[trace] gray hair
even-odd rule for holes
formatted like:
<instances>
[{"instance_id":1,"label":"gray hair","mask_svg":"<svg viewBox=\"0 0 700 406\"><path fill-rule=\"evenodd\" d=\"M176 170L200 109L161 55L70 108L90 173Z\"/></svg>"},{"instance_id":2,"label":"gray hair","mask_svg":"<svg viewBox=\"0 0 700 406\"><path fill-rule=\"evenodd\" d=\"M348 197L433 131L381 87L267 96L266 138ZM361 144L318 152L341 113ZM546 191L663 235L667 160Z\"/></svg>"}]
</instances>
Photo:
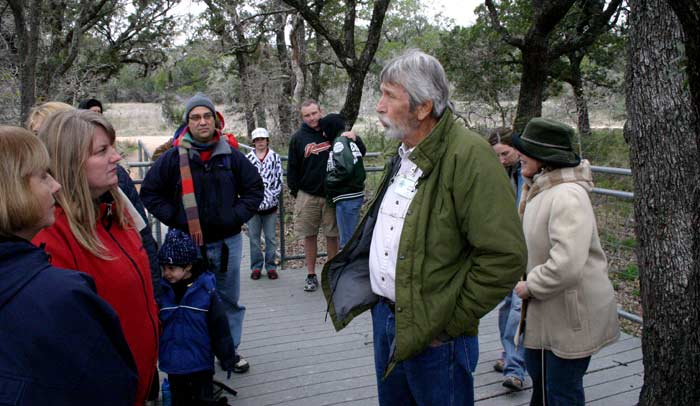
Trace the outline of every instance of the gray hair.
<instances>
[{"instance_id":1,"label":"gray hair","mask_svg":"<svg viewBox=\"0 0 700 406\"><path fill-rule=\"evenodd\" d=\"M433 106L431 114L435 119L441 117L446 107L452 107L449 98L449 84L444 69L438 60L434 57L416 49L410 49L403 54L390 60L384 67L380 75L380 83L388 83L401 86L408 93L411 112L421 104L427 101L433 101Z\"/></svg>"}]
</instances>

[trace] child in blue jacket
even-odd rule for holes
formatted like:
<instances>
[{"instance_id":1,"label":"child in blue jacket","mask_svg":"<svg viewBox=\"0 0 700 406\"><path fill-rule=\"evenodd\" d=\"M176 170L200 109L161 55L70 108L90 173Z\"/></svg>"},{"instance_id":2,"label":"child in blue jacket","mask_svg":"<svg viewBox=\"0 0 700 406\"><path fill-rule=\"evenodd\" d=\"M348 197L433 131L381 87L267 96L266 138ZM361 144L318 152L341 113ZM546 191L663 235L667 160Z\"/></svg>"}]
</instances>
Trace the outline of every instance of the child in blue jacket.
<instances>
[{"instance_id":1,"label":"child in blue jacket","mask_svg":"<svg viewBox=\"0 0 700 406\"><path fill-rule=\"evenodd\" d=\"M176 229L170 229L158 254L158 259L163 271L163 277L161 281L162 293L160 308L160 318L163 330L160 338L159 361L160 370L168 374L173 406L214 404L213 391L214 355L218 357L224 370L232 372L237 359L226 316L220 299L215 290L215 276L207 270L199 260L198 250L194 242L188 234Z\"/></svg>"}]
</instances>

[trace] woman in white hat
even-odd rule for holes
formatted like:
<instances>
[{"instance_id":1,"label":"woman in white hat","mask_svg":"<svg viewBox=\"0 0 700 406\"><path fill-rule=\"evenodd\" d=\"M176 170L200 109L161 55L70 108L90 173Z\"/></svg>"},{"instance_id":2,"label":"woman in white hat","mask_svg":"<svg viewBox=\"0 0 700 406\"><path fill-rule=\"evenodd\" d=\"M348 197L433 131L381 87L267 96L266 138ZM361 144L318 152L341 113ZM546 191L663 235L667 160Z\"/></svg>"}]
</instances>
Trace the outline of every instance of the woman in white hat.
<instances>
[{"instance_id":1,"label":"woman in white hat","mask_svg":"<svg viewBox=\"0 0 700 406\"><path fill-rule=\"evenodd\" d=\"M255 149L249 152L246 156L257 169L264 183L264 198L259 207L257 212L247 223L249 233L251 278L255 280L260 279L263 267L269 279L278 279L276 268L276 231L277 209L282 188L282 168L280 156L269 147L269 132L264 128L256 128L251 135ZM265 244L265 251L263 256L261 245L261 232L264 232Z\"/></svg>"}]
</instances>

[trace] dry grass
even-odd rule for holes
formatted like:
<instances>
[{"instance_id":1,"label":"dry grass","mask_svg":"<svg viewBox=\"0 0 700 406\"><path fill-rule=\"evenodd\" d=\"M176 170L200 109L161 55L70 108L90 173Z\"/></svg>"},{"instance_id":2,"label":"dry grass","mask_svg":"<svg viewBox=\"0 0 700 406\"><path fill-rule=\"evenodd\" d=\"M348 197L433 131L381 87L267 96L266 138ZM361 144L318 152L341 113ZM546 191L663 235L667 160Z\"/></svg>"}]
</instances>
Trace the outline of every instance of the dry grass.
<instances>
[{"instance_id":1,"label":"dry grass","mask_svg":"<svg viewBox=\"0 0 700 406\"><path fill-rule=\"evenodd\" d=\"M117 135L121 137L131 137L162 136L171 135L174 129L165 122L161 117L161 108L159 104L153 103L115 103L106 105L105 116L113 125L117 131Z\"/></svg>"}]
</instances>

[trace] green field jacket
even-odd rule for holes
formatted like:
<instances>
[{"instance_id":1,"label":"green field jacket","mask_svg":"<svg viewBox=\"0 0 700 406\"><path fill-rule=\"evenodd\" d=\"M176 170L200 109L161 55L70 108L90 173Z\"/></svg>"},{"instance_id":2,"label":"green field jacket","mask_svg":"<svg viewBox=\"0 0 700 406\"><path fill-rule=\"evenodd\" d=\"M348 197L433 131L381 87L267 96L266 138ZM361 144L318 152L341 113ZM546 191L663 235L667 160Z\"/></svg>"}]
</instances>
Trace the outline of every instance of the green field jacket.
<instances>
[{"instance_id":1,"label":"green field jacket","mask_svg":"<svg viewBox=\"0 0 700 406\"><path fill-rule=\"evenodd\" d=\"M395 349L385 375L391 371L397 362L411 358L426 348L434 338L445 333L451 337L478 334L479 319L491 310L510 292L526 269L526 249L521 224L515 208L514 194L503 169L488 143L456 121L448 109L432 131L410 154L410 158L423 172L417 186L417 191L407 211L399 247L396 270L396 336ZM329 305L328 309L336 330L342 329L357 315L372 307L380 298L371 291L369 272L369 257L370 245L377 214L389 181L398 169L400 160L395 149L386 164L383 178L369 209L351 239L340 253L323 267L322 288Z\"/></svg>"}]
</instances>

